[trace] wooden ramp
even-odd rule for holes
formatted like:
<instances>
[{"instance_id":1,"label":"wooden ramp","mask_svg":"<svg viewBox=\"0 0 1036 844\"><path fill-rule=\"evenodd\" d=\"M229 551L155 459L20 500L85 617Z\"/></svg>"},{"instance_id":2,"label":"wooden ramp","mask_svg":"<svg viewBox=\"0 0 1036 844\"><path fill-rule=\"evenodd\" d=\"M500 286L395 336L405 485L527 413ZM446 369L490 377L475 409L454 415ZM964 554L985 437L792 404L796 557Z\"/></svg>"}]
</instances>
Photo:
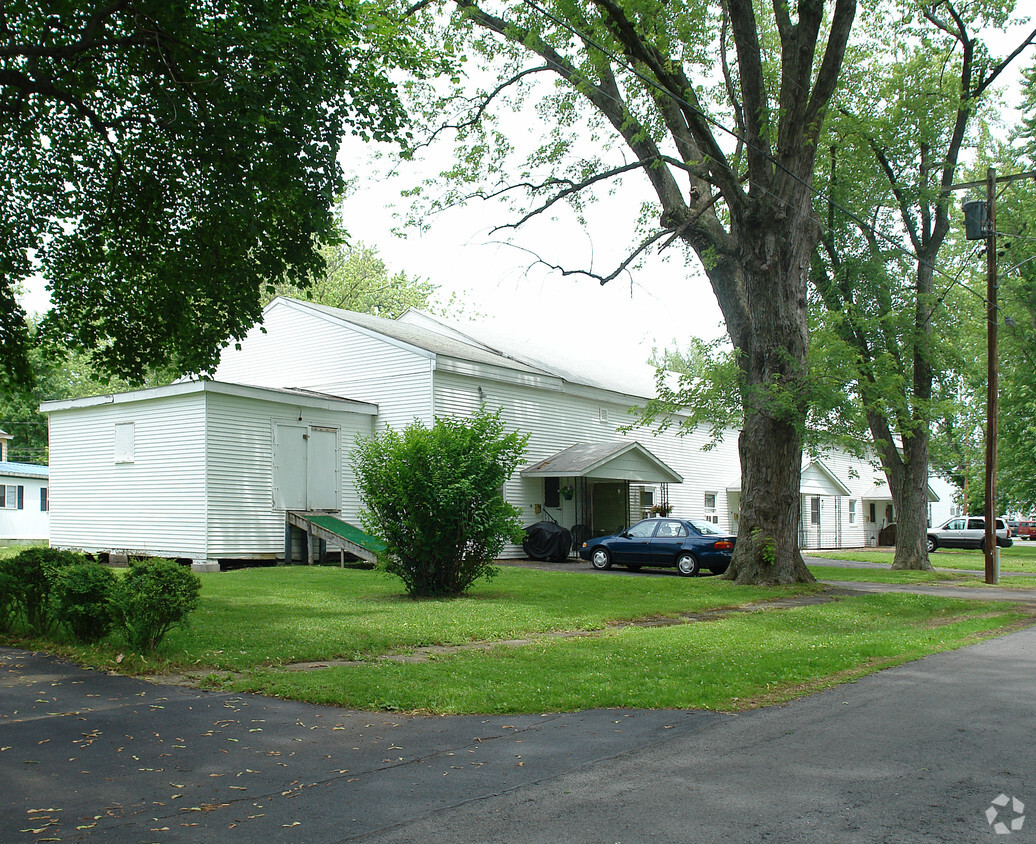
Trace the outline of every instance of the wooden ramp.
<instances>
[{"instance_id":1,"label":"wooden ramp","mask_svg":"<svg viewBox=\"0 0 1036 844\"><path fill-rule=\"evenodd\" d=\"M336 547L358 558L371 562L375 562L379 553L385 550L385 542L368 534L333 515L320 512L286 511L285 550L285 561L291 561L292 529L297 529L331 547ZM310 542L306 541L307 562L312 562L308 557Z\"/></svg>"}]
</instances>

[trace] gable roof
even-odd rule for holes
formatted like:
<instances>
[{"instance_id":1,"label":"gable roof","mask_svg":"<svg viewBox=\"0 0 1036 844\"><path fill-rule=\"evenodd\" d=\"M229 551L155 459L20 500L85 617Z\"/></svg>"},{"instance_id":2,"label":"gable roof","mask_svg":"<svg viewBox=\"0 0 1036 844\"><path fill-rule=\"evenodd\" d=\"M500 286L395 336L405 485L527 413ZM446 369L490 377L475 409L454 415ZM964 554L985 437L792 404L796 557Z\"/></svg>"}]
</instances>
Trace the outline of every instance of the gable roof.
<instances>
[{"instance_id":1,"label":"gable roof","mask_svg":"<svg viewBox=\"0 0 1036 844\"><path fill-rule=\"evenodd\" d=\"M389 319L299 300L280 297L266 307L271 308L278 302L297 309L306 309L332 321L348 324L364 332L379 335L401 345L439 357L499 367L521 373L557 379L566 382L640 398L649 398L655 395L653 366L632 367L636 372L631 375L629 370L594 358L582 360L577 354L543 347L530 348L528 338L507 337L503 332L493 332L476 325L455 325L444 319L416 309L409 309L397 319Z\"/></svg>"},{"instance_id":2,"label":"gable roof","mask_svg":"<svg viewBox=\"0 0 1036 844\"><path fill-rule=\"evenodd\" d=\"M607 442L603 443L578 443L520 470L521 477L590 477L653 483L682 483L683 477L638 442Z\"/></svg>"},{"instance_id":3,"label":"gable roof","mask_svg":"<svg viewBox=\"0 0 1036 844\"><path fill-rule=\"evenodd\" d=\"M279 303L298 309L306 309L319 314L324 318L358 327L366 333L377 334L403 345L435 355L502 367L536 375L553 375L547 371L527 364L472 341L404 321L395 320L279 296L267 308Z\"/></svg>"},{"instance_id":4,"label":"gable roof","mask_svg":"<svg viewBox=\"0 0 1036 844\"><path fill-rule=\"evenodd\" d=\"M800 493L830 496L850 496L852 491L836 476L822 460L812 459L803 466L801 472Z\"/></svg>"}]
</instances>

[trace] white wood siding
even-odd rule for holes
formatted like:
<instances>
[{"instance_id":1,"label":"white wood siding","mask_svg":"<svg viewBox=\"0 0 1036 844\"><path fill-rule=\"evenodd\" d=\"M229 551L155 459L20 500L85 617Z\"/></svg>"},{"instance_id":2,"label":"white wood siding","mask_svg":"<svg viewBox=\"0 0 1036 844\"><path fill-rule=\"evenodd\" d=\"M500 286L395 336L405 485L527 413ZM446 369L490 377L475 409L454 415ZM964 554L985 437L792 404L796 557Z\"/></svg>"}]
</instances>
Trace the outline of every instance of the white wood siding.
<instances>
[{"instance_id":1,"label":"white wood siding","mask_svg":"<svg viewBox=\"0 0 1036 844\"><path fill-rule=\"evenodd\" d=\"M51 545L59 547L72 547L90 551L121 551L154 555L204 557L205 547L205 484L204 405L200 395L185 395L167 399L90 407L53 414L50 420ZM115 425L133 422L134 458L132 463L115 463Z\"/></svg>"},{"instance_id":2,"label":"white wood siding","mask_svg":"<svg viewBox=\"0 0 1036 844\"><path fill-rule=\"evenodd\" d=\"M0 545L5 541L46 541L50 535L49 512L41 510L41 490L49 487L48 479L13 476L0 473L0 485L23 488L23 509L0 507Z\"/></svg>"},{"instance_id":3,"label":"white wood siding","mask_svg":"<svg viewBox=\"0 0 1036 844\"><path fill-rule=\"evenodd\" d=\"M232 396L209 394L207 431L209 510L208 535L208 557L213 558L247 558L259 555L279 556L284 552L284 510L274 507L273 488L273 431L275 423L314 425L338 430L341 517L356 524L359 505L350 457L357 436L371 434L372 417L362 414L305 408L301 424L293 409L282 404Z\"/></svg>"},{"instance_id":4,"label":"white wood siding","mask_svg":"<svg viewBox=\"0 0 1036 844\"><path fill-rule=\"evenodd\" d=\"M676 515L699 518L704 515L704 495L706 491L717 491L717 511L722 529L730 529L727 506L726 485L738 480L736 435L711 451L700 450L708 441L704 430L681 437L670 431L657 435L648 430L625 434L616 430L633 419L628 413L629 405L618 397L602 393L600 399L587 395L581 388L571 389L561 383L555 389L544 389L467 377L441 371L436 373L436 416L471 415L480 405L479 387L489 410L501 408L507 429L530 434L525 465L541 460L575 443L637 441L684 477L684 483L669 485L669 499ZM543 518L534 508L543 503L543 480L537 478L523 479L516 473L504 488L508 499L521 508L523 524L531 524ZM571 528L576 517L576 502L562 499L560 508L548 511L561 525ZM659 500L658 487L634 483L631 487L631 518L640 518L639 496L641 488L655 489L655 501ZM520 548L511 545L504 554L511 556L520 553Z\"/></svg>"},{"instance_id":5,"label":"white wood siding","mask_svg":"<svg viewBox=\"0 0 1036 844\"><path fill-rule=\"evenodd\" d=\"M624 434L616 429L633 421L628 412L632 402L623 402L621 396L602 393L596 399L584 388L564 385L545 390L438 371L436 375L435 415L471 415L483 399L489 409L502 408L507 429L531 434L525 465L541 460L572 444L636 440L685 478L682 484L669 484L668 497L675 515L691 518L716 517L719 529L737 533L740 478L737 430L726 431L722 441L710 448L710 432L703 427L680 436L675 427L659 434L642 428ZM863 547L867 542L867 509L862 498L885 479L871 464L835 449L823 455L823 463L851 493L836 500L825 498L822 513L824 535L837 535L842 547ZM531 524L544 518L534 510L543 503L543 479L521 479L516 472L505 488L507 498L522 509L523 524ZM576 518L576 502L561 500L561 507L547 511L563 526L571 528ZM632 484L630 492L631 519L641 518L640 489L653 489L656 504L661 498L659 486ZM810 529L810 500L804 494L802 526ZM706 510L706 494L715 494L715 510ZM849 499L856 500L855 522L850 522ZM509 556L520 554L520 548L511 545L504 554Z\"/></svg>"},{"instance_id":6,"label":"white wood siding","mask_svg":"<svg viewBox=\"0 0 1036 844\"><path fill-rule=\"evenodd\" d=\"M265 320L266 334L254 327L241 343L241 349L229 348L224 351L215 377L219 380L278 388L290 387L307 389L379 405L378 426L404 427L416 419L426 424L432 423L432 393L433 361L426 356L348 326L329 321L318 313L301 311L285 303L277 303L267 312Z\"/></svg>"}]
</instances>

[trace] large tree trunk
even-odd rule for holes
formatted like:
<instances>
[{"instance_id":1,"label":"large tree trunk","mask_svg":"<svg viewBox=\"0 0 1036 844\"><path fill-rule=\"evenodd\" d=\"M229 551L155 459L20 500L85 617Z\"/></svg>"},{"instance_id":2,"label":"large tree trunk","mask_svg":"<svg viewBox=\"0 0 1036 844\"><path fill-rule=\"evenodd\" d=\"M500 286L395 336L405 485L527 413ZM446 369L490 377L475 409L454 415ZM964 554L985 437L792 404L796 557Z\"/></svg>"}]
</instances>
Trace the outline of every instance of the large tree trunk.
<instances>
[{"instance_id":1,"label":"large tree trunk","mask_svg":"<svg viewBox=\"0 0 1036 844\"><path fill-rule=\"evenodd\" d=\"M929 458L929 430L920 425L912 435L903 435L901 452L896 446L886 416L872 412L867 415L872 437L877 445L882 465L888 482L896 513L896 549L892 568L898 570L932 570L927 551L927 501Z\"/></svg>"},{"instance_id":2,"label":"large tree trunk","mask_svg":"<svg viewBox=\"0 0 1036 844\"><path fill-rule=\"evenodd\" d=\"M797 544L800 515L801 434L795 427L777 421L762 414L756 414L745 425L739 439L742 474L742 503L740 513L738 538L732 563L725 577L741 584L781 584L814 581L804 562Z\"/></svg>"},{"instance_id":3,"label":"large tree trunk","mask_svg":"<svg viewBox=\"0 0 1036 844\"><path fill-rule=\"evenodd\" d=\"M811 256L819 239L819 229L811 213L808 194L794 188L789 201L758 199L744 222L754 230L754 237L744 237L737 265L743 299L741 307L724 307L724 314L741 369L744 421L739 443L742 478L738 540L727 578L743 584L782 584L815 580L803 562L798 544L802 441L807 412L808 342L806 276ZM723 293L716 289L721 306L728 305L729 283Z\"/></svg>"},{"instance_id":4,"label":"large tree trunk","mask_svg":"<svg viewBox=\"0 0 1036 844\"><path fill-rule=\"evenodd\" d=\"M927 551L927 504L928 470L927 447L928 431L922 435L924 440L924 456L922 460L915 455L903 464L900 472L901 484L890 485L897 514L896 547L892 570L933 570Z\"/></svg>"}]
</instances>

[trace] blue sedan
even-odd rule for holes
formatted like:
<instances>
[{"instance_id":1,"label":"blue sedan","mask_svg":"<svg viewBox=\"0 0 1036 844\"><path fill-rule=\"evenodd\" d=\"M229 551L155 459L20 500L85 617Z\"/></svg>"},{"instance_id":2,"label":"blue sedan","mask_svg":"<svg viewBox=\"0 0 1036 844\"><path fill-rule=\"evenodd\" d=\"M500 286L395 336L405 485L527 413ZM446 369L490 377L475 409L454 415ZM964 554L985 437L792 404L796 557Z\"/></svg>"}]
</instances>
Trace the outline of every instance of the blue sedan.
<instances>
[{"instance_id":1,"label":"blue sedan","mask_svg":"<svg viewBox=\"0 0 1036 844\"><path fill-rule=\"evenodd\" d=\"M615 562L633 570L646 566L676 567L682 576L695 576L703 567L717 574L725 573L730 563L735 542L735 536L722 533L712 524L704 521L669 518L653 518L641 521L617 535L593 538L583 543L579 552L582 559L590 561L595 569L608 570Z\"/></svg>"}]
</instances>

